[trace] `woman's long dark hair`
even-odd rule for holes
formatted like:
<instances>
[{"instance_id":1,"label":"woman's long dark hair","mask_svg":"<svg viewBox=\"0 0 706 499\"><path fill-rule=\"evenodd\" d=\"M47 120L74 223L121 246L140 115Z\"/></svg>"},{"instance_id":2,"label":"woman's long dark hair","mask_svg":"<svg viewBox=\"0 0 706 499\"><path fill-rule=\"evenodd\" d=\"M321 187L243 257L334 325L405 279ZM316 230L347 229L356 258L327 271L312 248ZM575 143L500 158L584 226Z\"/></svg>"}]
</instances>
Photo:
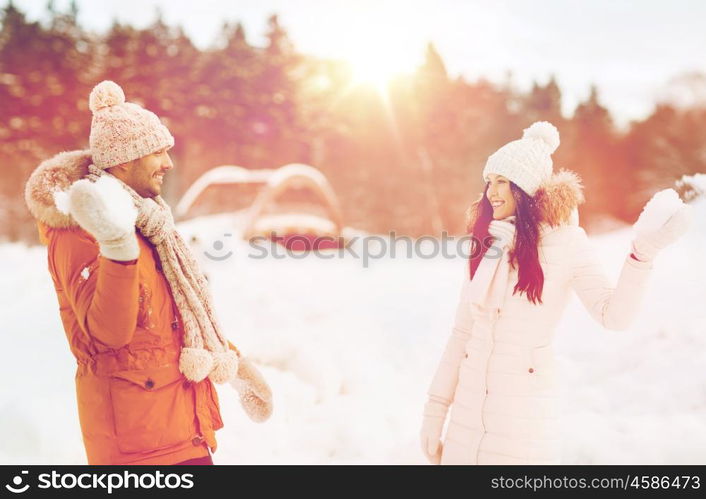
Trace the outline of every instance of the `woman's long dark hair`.
<instances>
[{"instance_id":1,"label":"woman's long dark hair","mask_svg":"<svg viewBox=\"0 0 706 499\"><path fill-rule=\"evenodd\" d=\"M510 181L511 192L516 204L516 232L514 249L510 251L509 255L512 268L518 267L518 281L514 287L513 294L526 292L527 299L535 304L542 303L541 299L544 281L544 276L538 256L539 226L541 215L534 199ZM486 195L489 186L487 182L484 191L479 199L473 203L469 211L469 223L467 229L471 237L471 252L469 261L470 277L472 279L482 259L494 240L488 230L490 223L493 219L492 215L493 211L492 206Z\"/></svg>"}]
</instances>

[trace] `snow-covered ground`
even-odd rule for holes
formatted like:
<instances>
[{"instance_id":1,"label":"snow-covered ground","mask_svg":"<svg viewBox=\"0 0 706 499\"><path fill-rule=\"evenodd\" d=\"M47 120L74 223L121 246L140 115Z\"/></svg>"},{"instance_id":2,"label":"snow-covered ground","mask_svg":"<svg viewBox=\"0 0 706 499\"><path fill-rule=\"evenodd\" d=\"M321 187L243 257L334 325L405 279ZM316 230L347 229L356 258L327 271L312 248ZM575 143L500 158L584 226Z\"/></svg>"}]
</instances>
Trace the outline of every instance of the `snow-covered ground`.
<instances>
[{"instance_id":1,"label":"snow-covered ground","mask_svg":"<svg viewBox=\"0 0 706 499\"><path fill-rule=\"evenodd\" d=\"M225 428L217 432L219 447L213 459L217 463L424 463L417 439L425 393L447 339L466 262L462 259L386 257L367 262L352 257L259 259L247 256L260 253L237 239L228 215L196 219L180 226L187 235L197 234L204 250L217 257L234 253L223 260L201 259L209 277L221 321L231 340L257 361L273 390L275 407L272 418L264 424L251 423L241 410L235 391L227 385L218 387ZM628 332L602 331L574 296L556 333L556 347L562 372L564 463L706 463L706 229L706 202L698 203L695 225L685 237L659 255L640 315ZM75 363L68 350L51 281L46 268L46 249L5 243L0 246L0 308L4 353L0 368L2 387L0 402L0 464L65 464L86 463L77 417L73 380ZM631 232L627 227L593 239L609 276L616 280L629 245Z\"/></svg>"}]
</instances>

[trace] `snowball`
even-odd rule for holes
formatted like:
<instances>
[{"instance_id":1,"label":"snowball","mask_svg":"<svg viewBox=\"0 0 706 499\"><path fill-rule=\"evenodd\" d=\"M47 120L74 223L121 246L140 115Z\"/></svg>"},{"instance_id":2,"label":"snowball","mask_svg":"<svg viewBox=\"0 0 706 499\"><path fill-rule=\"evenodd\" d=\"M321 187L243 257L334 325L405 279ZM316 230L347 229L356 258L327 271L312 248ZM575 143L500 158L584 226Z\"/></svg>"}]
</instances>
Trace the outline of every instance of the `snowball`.
<instances>
[{"instance_id":1,"label":"snowball","mask_svg":"<svg viewBox=\"0 0 706 499\"><path fill-rule=\"evenodd\" d=\"M532 138L542 140L550 149L552 153L557 149L560 143L560 138L559 133L555 126L548 122L544 121L540 122L536 122L523 131L523 139Z\"/></svg>"},{"instance_id":2,"label":"snowball","mask_svg":"<svg viewBox=\"0 0 706 499\"><path fill-rule=\"evenodd\" d=\"M89 98L89 107L93 114L104 108L125 103L125 96L121 87L113 81L105 80L94 87Z\"/></svg>"},{"instance_id":3,"label":"snowball","mask_svg":"<svg viewBox=\"0 0 706 499\"><path fill-rule=\"evenodd\" d=\"M70 214L69 205L69 197L67 191L55 191L53 194L54 203L57 209L62 213L66 215Z\"/></svg>"},{"instance_id":4,"label":"snowball","mask_svg":"<svg viewBox=\"0 0 706 499\"><path fill-rule=\"evenodd\" d=\"M99 197L105 201L105 206L108 208L105 215L110 222L127 230L134 226L137 215L137 209L130 195L114 177L103 175L97 181L93 183L94 190Z\"/></svg>"},{"instance_id":5,"label":"snowball","mask_svg":"<svg viewBox=\"0 0 706 499\"><path fill-rule=\"evenodd\" d=\"M672 215L678 211L684 204L674 189L668 188L658 192L647 202L634 226L635 231L638 233L650 232L660 229Z\"/></svg>"},{"instance_id":6,"label":"snowball","mask_svg":"<svg viewBox=\"0 0 706 499\"><path fill-rule=\"evenodd\" d=\"M123 237L133 231L138 212L131 195L123 187L118 179L104 174L95 183L85 178L77 181L72 184L68 192L70 212L73 217L80 226L89 232L99 241L105 241Z\"/></svg>"}]
</instances>

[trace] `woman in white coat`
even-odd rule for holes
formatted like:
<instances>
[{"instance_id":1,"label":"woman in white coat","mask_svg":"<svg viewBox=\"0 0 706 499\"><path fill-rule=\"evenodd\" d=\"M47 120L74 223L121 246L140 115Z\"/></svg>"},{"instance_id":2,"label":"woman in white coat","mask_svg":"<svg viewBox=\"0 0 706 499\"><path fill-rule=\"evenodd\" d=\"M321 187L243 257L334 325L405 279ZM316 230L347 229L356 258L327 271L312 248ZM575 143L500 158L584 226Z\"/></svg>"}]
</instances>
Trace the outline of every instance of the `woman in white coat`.
<instances>
[{"instance_id":1,"label":"woman in white coat","mask_svg":"<svg viewBox=\"0 0 706 499\"><path fill-rule=\"evenodd\" d=\"M481 197L471 206L469 228L473 241L469 268L462 289L452 332L428 391L421 432L422 449L431 462L445 464L559 464L560 458L554 355L552 349L554 331L573 289L595 320L609 330L623 330L629 326L637 312L655 254L686 231L691 215L674 191L659 194L674 198L671 203L648 203L635 226L636 234L616 286L606 277L583 228L578 225L578 205L584 201L580 178L566 170L553 174L551 155L559 144L559 132L548 122L539 122L526 129L522 138L507 144L490 156L482 173L487 185ZM450 406L452 412L442 441L442 432Z\"/></svg>"}]
</instances>

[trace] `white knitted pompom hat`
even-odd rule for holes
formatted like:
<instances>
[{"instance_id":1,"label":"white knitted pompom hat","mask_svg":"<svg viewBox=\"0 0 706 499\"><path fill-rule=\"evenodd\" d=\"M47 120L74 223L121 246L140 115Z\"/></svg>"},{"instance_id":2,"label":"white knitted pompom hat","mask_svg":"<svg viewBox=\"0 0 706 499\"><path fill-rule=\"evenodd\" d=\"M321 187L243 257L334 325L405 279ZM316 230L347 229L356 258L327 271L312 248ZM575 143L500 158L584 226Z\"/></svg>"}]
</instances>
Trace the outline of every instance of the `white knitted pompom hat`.
<instances>
[{"instance_id":1,"label":"white knitted pompom hat","mask_svg":"<svg viewBox=\"0 0 706 499\"><path fill-rule=\"evenodd\" d=\"M553 165L551 154L556 150L560 143L559 132L550 122L536 122L524 131L522 138L508 143L500 148L488 158L482 174L486 183L490 173L504 176L514 183L530 196L534 195L541 184L549 179L552 174Z\"/></svg>"},{"instance_id":2,"label":"white knitted pompom hat","mask_svg":"<svg viewBox=\"0 0 706 499\"><path fill-rule=\"evenodd\" d=\"M89 141L93 162L99 168L104 169L134 160L174 145L174 138L155 114L133 103L126 102L123 90L113 81L105 80L94 87L89 98L89 107L93 114Z\"/></svg>"}]
</instances>

